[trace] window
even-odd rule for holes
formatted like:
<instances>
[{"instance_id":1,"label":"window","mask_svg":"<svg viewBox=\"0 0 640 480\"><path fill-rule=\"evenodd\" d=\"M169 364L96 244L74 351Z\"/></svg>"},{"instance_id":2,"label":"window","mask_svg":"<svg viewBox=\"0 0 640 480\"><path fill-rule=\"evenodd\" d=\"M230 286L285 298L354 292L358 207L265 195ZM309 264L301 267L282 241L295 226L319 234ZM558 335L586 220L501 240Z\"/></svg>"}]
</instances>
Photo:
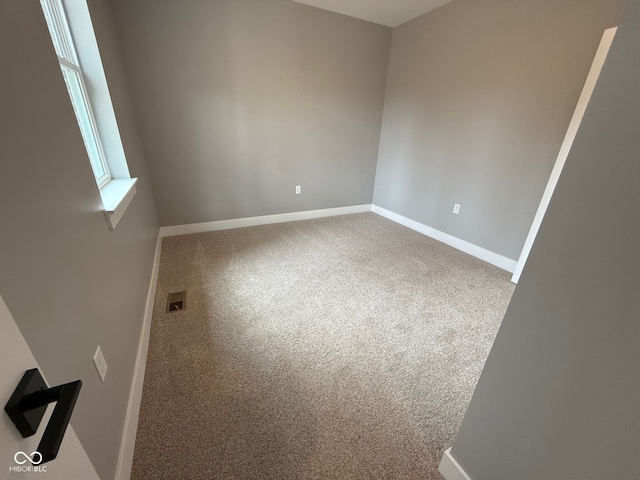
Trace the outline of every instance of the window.
<instances>
[{"instance_id":1,"label":"window","mask_svg":"<svg viewBox=\"0 0 640 480\"><path fill-rule=\"evenodd\" d=\"M98 187L102 187L111 180L111 178L89 99L83 74L73 42L62 4L57 0L41 0L41 4L66 85L90 162Z\"/></svg>"},{"instance_id":2,"label":"window","mask_svg":"<svg viewBox=\"0 0 640 480\"><path fill-rule=\"evenodd\" d=\"M113 230L121 219L136 192L135 186L137 179L130 176L125 154L116 119L89 11L86 0L40 0L44 15L79 128L102 200L105 215L109 228Z\"/></svg>"}]
</instances>

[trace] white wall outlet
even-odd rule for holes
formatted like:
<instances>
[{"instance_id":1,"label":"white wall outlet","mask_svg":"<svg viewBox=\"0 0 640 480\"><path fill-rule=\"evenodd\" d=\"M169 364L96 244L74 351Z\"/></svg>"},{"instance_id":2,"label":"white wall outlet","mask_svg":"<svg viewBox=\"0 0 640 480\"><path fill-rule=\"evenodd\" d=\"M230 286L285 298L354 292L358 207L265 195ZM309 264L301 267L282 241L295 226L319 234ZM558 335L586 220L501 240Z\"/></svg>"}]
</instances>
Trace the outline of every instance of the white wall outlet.
<instances>
[{"instance_id":1,"label":"white wall outlet","mask_svg":"<svg viewBox=\"0 0 640 480\"><path fill-rule=\"evenodd\" d=\"M301 194L301 186L299 185L295 187L295 193L297 194Z\"/></svg>"},{"instance_id":2,"label":"white wall outlet","mask_svg":"<svg viewBox=\"0 0 640 480\"><path fill-rule=\"evenodd\" d=\"M100 346L98 346L94 355L93 360L98 373L102 382L104 381L108 368L106 361L102 352Z\"/></svg>"},{"instance_id":3,"label":"white wall outlet","mask_svg":"<svg viewBox=\"0 0 640 480\"><path fill-rule=\"evenodd\" d=\"M459 214L460 208L460 204L454 204L453 213L455 214Z\"/></svg>"}]
</instances>

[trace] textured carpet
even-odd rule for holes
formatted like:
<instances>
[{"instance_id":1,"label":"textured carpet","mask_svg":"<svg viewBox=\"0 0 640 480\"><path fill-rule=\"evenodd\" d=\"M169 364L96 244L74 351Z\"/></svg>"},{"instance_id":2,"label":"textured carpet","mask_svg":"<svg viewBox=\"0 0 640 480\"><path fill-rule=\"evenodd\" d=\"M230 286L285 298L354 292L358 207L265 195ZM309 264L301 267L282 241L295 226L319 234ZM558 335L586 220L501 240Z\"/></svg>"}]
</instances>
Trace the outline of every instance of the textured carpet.
<instances>
[{"instance_id":1,"label":"textured carpet","mask_svg":"<svg viewBox=\"0 0 640 480\"><path fill-rule=\"evenodd\" d=\"M437 467L444 450L452 444L513 290L508 273L369 212L315 220L164 238L132 477L135 479L441 479ZM187 306L185 311L165 313L167 294L187 289Z\"/></svg>"}]
</instances>

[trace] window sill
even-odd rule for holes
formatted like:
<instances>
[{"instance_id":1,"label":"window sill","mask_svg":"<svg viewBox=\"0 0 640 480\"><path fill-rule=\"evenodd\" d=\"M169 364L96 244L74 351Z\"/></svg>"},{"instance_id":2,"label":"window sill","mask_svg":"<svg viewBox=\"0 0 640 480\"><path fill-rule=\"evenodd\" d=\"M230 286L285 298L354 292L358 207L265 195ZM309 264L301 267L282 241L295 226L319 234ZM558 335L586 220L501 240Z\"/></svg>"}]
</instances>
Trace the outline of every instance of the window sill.
<instances>
[{"instance_id":1,"label":"window sill","mask_svg":"<svg viewBox=\"0 0 640 480\"><path fill-rule=\"evenodd\" d=\"M137 178L129 178L125 179L114 179L109 182L100 189L100 194L102 198L104 209L104 213L110 230L114 230L118 224L136 193L136 186Z\"/></svg>"}]
</instances>

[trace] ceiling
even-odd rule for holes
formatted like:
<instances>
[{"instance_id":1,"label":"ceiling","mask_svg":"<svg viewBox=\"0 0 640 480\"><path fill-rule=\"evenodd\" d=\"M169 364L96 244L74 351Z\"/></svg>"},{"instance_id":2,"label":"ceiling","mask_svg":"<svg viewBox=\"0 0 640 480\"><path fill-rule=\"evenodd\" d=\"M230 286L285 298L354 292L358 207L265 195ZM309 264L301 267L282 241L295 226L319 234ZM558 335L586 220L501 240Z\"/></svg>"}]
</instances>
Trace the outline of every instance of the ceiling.
<instances>
[{"instance_id":1,"label":"ceiling","mask_svg":"<svg viewBox=\"0 0 640 480\"><path fill-rule=\"evenodd\" d=\"M395 27L401 24L449 2L453 0L291 0L301 3L380 24L391 27Z\"/></svg>"}]
</instances>

